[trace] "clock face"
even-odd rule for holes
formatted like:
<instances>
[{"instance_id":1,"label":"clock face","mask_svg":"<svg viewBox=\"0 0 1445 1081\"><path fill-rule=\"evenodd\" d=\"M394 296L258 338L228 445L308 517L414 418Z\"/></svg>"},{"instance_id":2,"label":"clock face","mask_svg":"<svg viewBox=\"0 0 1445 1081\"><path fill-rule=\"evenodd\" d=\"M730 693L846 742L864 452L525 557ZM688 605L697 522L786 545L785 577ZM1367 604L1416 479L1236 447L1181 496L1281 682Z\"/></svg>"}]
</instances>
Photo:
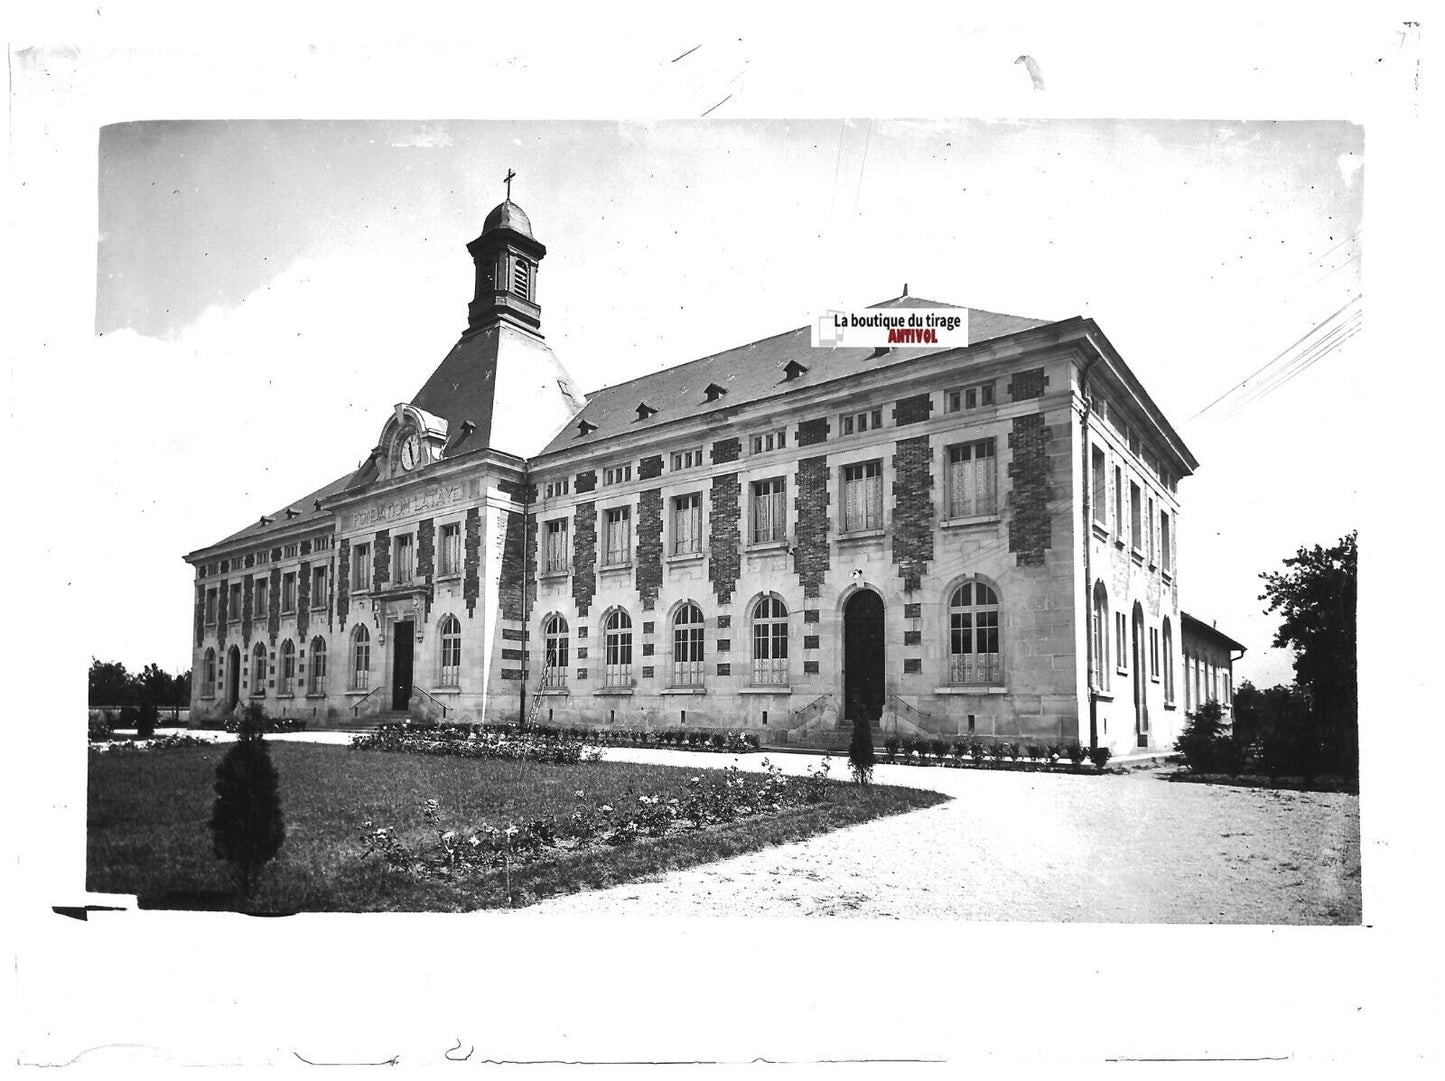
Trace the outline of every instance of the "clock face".
<instances>
[{"instance_id":1,"label":"clock face","mask_svg":"<svg viewBox=\"0 0 1445 1081\"><path fill-rule=\"evenodd\" d=\"M400 463L403 469L409 471L415 468L420 463L421 457L420 439L414 431L406 436L400 447Z\"/></svg>"}]
</instances>

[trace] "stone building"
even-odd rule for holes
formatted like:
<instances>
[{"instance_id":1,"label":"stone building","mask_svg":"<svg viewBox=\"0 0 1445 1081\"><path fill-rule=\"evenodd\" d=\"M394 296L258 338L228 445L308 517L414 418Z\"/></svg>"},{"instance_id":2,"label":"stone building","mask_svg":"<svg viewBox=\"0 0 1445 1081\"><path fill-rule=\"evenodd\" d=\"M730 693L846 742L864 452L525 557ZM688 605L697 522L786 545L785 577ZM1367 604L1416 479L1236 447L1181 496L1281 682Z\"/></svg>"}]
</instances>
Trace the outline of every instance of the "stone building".
<instances>
[{"instance_id":1,"label":"stone building","mask_svg":"<svg viewBox=\"0 0 1445 1081\"><path fill-rule=\"evenodd\" d=\"M1235 686L1232 671L1235 650L1241 658L1247 649L1212 625L1185 612L1181 612L1184 700L1185 708L1190 711L1211 700L1219 701L1226 721L1232 720L1232 707Z\"/></svg>"},{"instance_id":2,"label":"stone building","mask_svg":"<svg viewBox=\"0 0 1445 1081\"><path fill-rule=\"evenodd\" d=\"M1198 464L1095 322L1079 317L1053 322L970 309L967 348L813 348L805 327L582 395L544 340L535 283L545 251L520 208L507 199L470 245L477 285L462 338L411 399L396 405L362 467L186 558L196 569L193 717L200 721L250 701L321 724L346 725L404 712L490 722L750 728L770 742L823 745L846 739L845 723L861 715L887 731L1168 748L1182 723L1175 694L1180 548L1178 485ZM906 294L877 307L949 307Z\"/></svg>"}]
</instances>

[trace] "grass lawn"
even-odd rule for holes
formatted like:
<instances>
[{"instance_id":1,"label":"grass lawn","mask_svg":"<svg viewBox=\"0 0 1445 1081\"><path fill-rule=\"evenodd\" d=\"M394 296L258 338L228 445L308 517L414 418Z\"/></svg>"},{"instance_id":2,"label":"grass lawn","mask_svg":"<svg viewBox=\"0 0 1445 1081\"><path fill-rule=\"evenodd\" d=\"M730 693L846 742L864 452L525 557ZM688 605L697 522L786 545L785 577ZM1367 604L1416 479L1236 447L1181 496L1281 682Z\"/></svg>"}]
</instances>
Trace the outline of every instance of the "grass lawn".
<instances>
[{"instance_id":1,"label":"grass lawn","mask_svg":"<svg viewBox=\"0 0 1445 1081\"><path fill-rule=\"evenodd\" d=\"M575 790L616 805L634 803L638 794L678 795L694 769L609 762L552 765L357 751L341 746L270 742L270 752L279 774L287 837L278 858L266 870L252 910L269 913L301 911L457 911L527 904L547 896L607 886L803 838L839 827L931 805L950 798L939 793L882 785L862 787L835 781L830 798L819 804L700 830L686 830L621 848L558 853L510 874L510 898L503 871L421 879L389 867L376 857L363 858L365 824L394 827L400 840L415 848L435 839L438 830L518 823L551 816L564 824L576 806ZM142 908L235 908L227 866L213 857L208 827L215 770L226 745L134 754L95 754L90 757L87 817L87 888L92 891L137 894ZM436 798L442 811L439 823L424 821L421 803Z\"/></svg>"}]
</instances>

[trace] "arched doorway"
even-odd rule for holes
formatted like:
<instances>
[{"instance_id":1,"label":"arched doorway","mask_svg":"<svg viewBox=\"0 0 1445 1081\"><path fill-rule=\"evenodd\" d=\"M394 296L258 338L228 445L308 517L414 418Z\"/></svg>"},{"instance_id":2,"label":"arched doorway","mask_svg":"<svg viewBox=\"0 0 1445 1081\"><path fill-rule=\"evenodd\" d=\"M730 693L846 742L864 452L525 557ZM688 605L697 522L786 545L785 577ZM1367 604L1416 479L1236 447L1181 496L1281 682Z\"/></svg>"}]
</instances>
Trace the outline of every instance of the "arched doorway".
<instances>
[{"instance_id":1,"label":"arched doorway","mask_svg":"<svg viewBox=\"0 0 1445 1081\"><path fill-rule=\"evenodd\" d=\"M844 608L844 702L846 719L875 721L881 718L884 699L884 608L881 596L870 590L860 590L848 599Z\"/></svg>"},{"instance_id":2,"label":"arched doorway","mask_svg":"<svg viewBox=\"0 0 1445 1081\"><path fill-rule=\"evenodd\" d=\"M1132 615L1132 667L1136 729L1136 745L1141 748L1148 747L1150 742L1147 694L1148 681L1146 668L1147 662L1143 608L1136 601Z\"/></svg>"},{"instance_id":3,"label":"arched doorway","mask_svg":"<svg viewBox=\"0 0 1445 1081\"><path fill-rule=\"evenodd\" d=\"M238 647L233 645L227 653L226 668L226 675L225 708L229 710L235 707L239 699L241 664L241 655Z\"/></svg>"}]
</instances>

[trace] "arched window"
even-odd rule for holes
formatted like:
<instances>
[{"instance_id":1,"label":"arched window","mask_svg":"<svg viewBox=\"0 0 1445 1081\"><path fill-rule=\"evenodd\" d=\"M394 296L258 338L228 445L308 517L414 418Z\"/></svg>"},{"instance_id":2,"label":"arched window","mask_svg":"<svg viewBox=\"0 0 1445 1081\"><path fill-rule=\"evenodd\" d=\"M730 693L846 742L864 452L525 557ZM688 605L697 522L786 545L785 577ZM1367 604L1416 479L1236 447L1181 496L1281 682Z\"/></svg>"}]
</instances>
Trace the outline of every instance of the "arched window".
<instances>
[{"instance_id":1,"label":"arched window","mask_svg":"<svg viewBox=\"0 0 1445 1081\"><path fill-rule=\"evenodd\" d=\"M1163 682L1165 704L1172 706L1174 702L1174 673L1172 627L1170 619L1166 616L1163 621L1162 632L1164 660Z\"/></svg>"},{"instance_id":2,"label":"arched window","mask_svg":"<svg viewBox=\"0 0 1445 1081\"><path fill-rule=\"evenodd\" d=\"M788 611L782 600L775 595L766 595L757 602L752 611L752 655L753 663L752 682L759 685L785 685L789 682L788 659Z\"/></svg>"},{"instance_id":3,"label":"arched window","mask_svg":"<svg viewBox=\"0 0 1445 1081\"><path fill-rule=\"evenodd\" d=\"M609 687L631 687L632 624L628 613L621 609L615 609L607 617L604 624L605 673L605 685Z\"/></svg>"},{"instance_id":4,"label":"arched window","mask_svg":"<svg viewBox=\"0 0 1445 1081\"><path fill-rule=\"evenodd\" d=\"M280 650L280 670L279 695L293 695L296 670L296 645L288 639L283 641Z\"/></svg>"},{"instance_id":5,"label":"arched window","mask_svg":"<svg viewBox=\"0 0 1445 1081\"><path fill-rule=\"evenodd\" d=\"M998 597L991 587L977 580L968 580L956 588L951 597L949 605L950 647L950 684L999 685L1002 680Z\"/></svg>"},{"instance_id":6,"label":"arched window","mask_svg":"<svg viewBox=\"0 0 1445 1081\"><path fill-rule=\"evenodd\" d=\"M704 623L702 613L697 605L690 602L683 605L676 611L673 621L673 656L672 685L682 687L703 685L704 679L703 657Z\"/></svg>"},{"instance_id":7,"label":"arched window","mask_svg":"<svg viewBox=\"0 0 1445 1081\"><path fill-rule=\"evenodd\" d=\"M202 696L212 698L217 684L216 655L214 648L208 648L204 655L202 686Z\"/></svg>"},{"instance_id":8,"label":"arched window","mask_svg":"<svg viewBox=\"0 0 1445 1081\"><path fill-rule=\"evenodd\" d=\"M324 695L326 691L327 647L324 637L318 636L311 640L311 656L308 693L316 695Z\"/></svg>"},{"instance_id":9,"label":"arched window","mask_svg":"<svg viewBox=\"0 0 1445 1081\"><path fill-rule=\"evenodd\" d=\"M461 652L461 626L456 617L449 614L442 620L439 630L441 649L440 685L446 687L458 687L460 682Z\"/></svg>"},{"instance_id":10,"label":"arched window","mask_svg":"<svg viewBox=\"0 0 1445 1081\"><path fill-rule=\"evenodd\" d=\"M264 643L258 642L253 651L252 664L251 693L253 697L264 696L266 688L267 674L267 651Z\"/></svg>"},{"instance_id":11,"label":"arched window","mask_svg":"<svg viewBox=\"0 0 1445 1081\"><path fill-rule=\"evenodd\" d=\"M543 687L560 689L567 687L567 675L569 663L569 630L567 621L560 615L552 614L543 623L544 651L544 669L542 681Z\"/></svg>"},{"instance_id":12,"label":"arched window","mask_svg":"<svg viewBox=\"0 0 1445 1081\"><path fill-rule=\"evenodd\" d=\"M366 690L369 686L370 644L370 633L364 624L358 624L352 635L352 660L351 689Z\"/></svg>"},{"instance_id":13,"label":"arched window","mask_svg":"<svg viewBox=\"0 0 1445 1081\"><path fill-rule=\"evenodd\" d=\"M1097 581L1094 589L1092 611L1092 670L1090 674L1092 686L1098 691L1108 691L1110 667L1109 662L1109 645L1110 637L1109 610L1107 590L1102 581Z\"/></svg>"}]
</instances>

